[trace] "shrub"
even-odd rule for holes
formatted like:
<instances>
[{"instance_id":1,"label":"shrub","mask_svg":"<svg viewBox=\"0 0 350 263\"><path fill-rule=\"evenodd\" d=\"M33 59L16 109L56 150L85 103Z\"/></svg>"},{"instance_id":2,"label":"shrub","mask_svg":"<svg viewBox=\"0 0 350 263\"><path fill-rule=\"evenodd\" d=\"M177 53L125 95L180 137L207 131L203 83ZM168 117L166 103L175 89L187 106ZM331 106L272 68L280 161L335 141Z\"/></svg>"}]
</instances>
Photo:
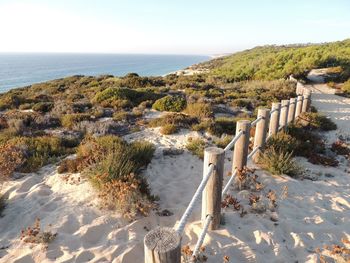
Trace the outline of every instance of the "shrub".
<instances>
[{"instance_id":1,"label":"shrub","mask_svg":"<svg viewBox=\"0 0 350 263\"><path fill-rule=\"evenodd\" d=\"M296 147L294 151L294 154L300 156L308 157L314 154L319 153L323 153L325 150L325 144L319 134L311 130L302 127L298 127L293 125L289 125L291 126L288 126L288 132L286 132L292 136L292 137L296 139Z\"/></svg>"},{"instance_id":2,"label":"shrub","mask_svg":"<svg viewBox=\"0 0 350 263\"><path fill-rule=\"evenodd\" d=\"M232 141L233 137L233 136L226 135L218 139L214 140L214 144L219 147L222 148L224 148Z\"/></svg>"},{"instance_id":3,"label":"shrub","mask_svg":"<svg viewBox=\"0 0 350 263\"><path fill-rule=\"evenodd\" d=\"M278 152L289 153L294 152L297 146L297 139L288 134L283 132L280 132L270 137L266 144L266 148L273 148Z\"/></svg>"},{"instance_id":4,"label":"shrub","mask_svg":"<svg viewBox=\"0 0 350 263\"><path fill-rule=\"evenodd\" d=\"M192 125L191 129L195 131L205 131L212 135L219 136L220 136L225 133L226 134L233 135L235 134L236 126L236 119L232 118L221 117L214 120L211 119L202 121L201 123Z\"/></svg>"},{"instance_id":5,"label":"shrub","mask_svg":"<svg viewBox=\"0 0 350 263\"><path fill-rule=\"evenodd\" d=\"M350 93L350 79L345 82L343 84L341 88L343 92L349 95Z\"/></svg>"},{"instance_id":6,"label":"shrub","mask_svg":"<svg viewBox=\"0 0 350 263\"><path fill-rule=\"evenodd\" d=\"M67 114L62 117L61 122L62 126L66 128L71 129L79 122L87 120L90 120L90 115L88 114L82 114L76 113L78 114Z\"/></svg>"},{"instance_id":7,"label":"shrub","mask_svg":"<svg viewBox=\"0 0 350 263\"><path fill-rule=\"evenodd\" d=\"M134 174L130 174L124 180L120 180L116 179L109 180L101 184L100 188L99 195L102 201L102 206L106 208L118 210L125 218L132 219L139 214L146 216L150 213L149 212L154 206L150 197L140 191L141 185L143 184ZM105 179L103 175L98 177L98 181L104 181Z\"/></svg>"},{"instance_id":8,"label":"shrub","mask_svg":"<svg viewBox=\"0 0 350 263\"><path fill-rule=\"evenodd\" d=\"M9 143L11 145L15 145L24 151L25 160L23 164L18 169L19 171L24 172L34 172L39 168L49 163L57 161L57 158L70 152L69 150L62 146L62 139L58 138L46 136L40 137L16 137L10 140Z\"/></svg>"},{"instance_id":9,"label":"shrub","mask_svg":"<svg viewBox=\"0 0 350 263\"><path fill-rule=\"evenodd\" d=\"M170 113L160 118L154 119L149 122L149 126L152 127L156 127L168 125L168 124L175 125L179 128L188 128L192 126L193 124L198 123L198 122L197 118L184 115L185 114Z\"/></svg>"},{"instance_id":10,"label":"shrub","mask_svg":"<svg viewBox=\"0 0 350 263\"><path fill-rule=\"evenodd\" d=\"M188 104L184 112L185 113L191 116L193 116L199 118L208 118L213 116L213 109L211 105L206 103L195 103L191 104Z\"/></svg>"},{"instance_id":11,"label":"shrub","mask_svg":"<svg viewBox=\"0 0 350 263\"><path fill-rule=\"evenodd\" d=\"M300 115L296 123L304 127L306 127L312 129L318 129L324 131L336 130L337 129L337 125L329 118L318 113L310 112L305 112Z\"/></svg>"},{"instance_id":12,"label":"shrub","mask_svg":"<svg viewBox=\"0 0 350 263\"><path fill-rule=\"evenodd\" d=\"M252 111L253 107L251 100L247 99L236 99L232 101L231 105L235 107L245 108Z\"/></svg>"},{"instance_id":13,"label":"shrub","mask_svg":"<svg viewBox=\"0 0 350 263\"><path fill-rule=\"evenodd\" d=\"M173 124L165 124L165 125L161 127L160 132L160 133L164 135L168 135L176 133L178 130L177 126Z\"/></svg>"},{"instance_id":14,"label":"shrub","mask_svg":"<svg viewBox=\"0 0 350 263\"><path fill-rule=\"evenodd\" d=\"M338 140L332 144L331 149L331 150L339 155L343 155L349 157L350 157L350 149L346 143L340 140Z\"/></svg>"},{"instance_id":15,"label":"shrub","mask_svg":"<svg viewBox=\"0 0 350 263\"><path fill-rule=\"evenodd\" d=\"M320 154L313 154L308 157L308 161L313 164L318 164L326 166L330 166L334 167L338 166L339 163L335 158L327 156Z\"/></svg>"},{"instance_id":16,"label":"shrub","mask_svg":"<svg viewBox=\"0 0 350 263\"><path fill-rule=\"evenodd\" d=\"M191 139L187 142L186 146L187 150L188 150L193 154L197 156L201 159L205 158L204 157L204 150L206 145L205 141L199 138L195 138L197 139Z\"/></svg>"},{"instance_id":17,"label":"shrub","mask_svg":"<svg viewBox=\"0 0 350 263\"><path fill-rule=\"evenodd\" d=\"M35 104L34 104L32 108L34 111L41 112L47 112L51 111L51 110L53 107L53 103L51 102L39 102Z\"/></svg>"},{"instance_id":18,"label":"shrub","mask_svg":"<svg viewBox=\"0 0 350 263\"><path fill-rule=\"evenodd\" d=\"M78 159L64 159L60 164L57 171L59 174L66 173L77 173L79 170L79 163Z\"/></svg>"},{"instance_id":19,"label":"shrub","mask_svg":"<svg viewBox=\"0 0 350 263\"><path fill-rule=\"evenodd\" d=\"M261 156L259 160L259 162L263 168L276 175L281 175L286 174L291 176L295 176L301 173L301 169L292 158L292 151L291 153L279 151L277 151L273 148L270 148L265 150L265 151Z\"/></svg>"},{"instance_id":20,"label":"shrub","mask_svg":"<svg viewBox=\"0 0 350 263\"><path fill-rule=\"evenodd\" d=\"M15 145L10 143L5 143L7 144L1 144L0 147L0 172L1 170L0 177L0 185L12 175L14 171L15 171L20 167L22 166L25 161L25 157L23 149Z\"/></svg>"},{"instance_id":21,"label":"shrub","mask_svg":"<svg viewBox=\"0 0 350 263\"><path fill-rule=\"evenodd\" d=\"M149 91L137 90L126 88L114 87L116 88L108 88L96 94L93 100L94 101L98 103L105 103L110 104L114 102L112 101L120 100L129 102L130 104L135 106L139 104L144 101L151 100L153 101L161 97L161 95Z\"/></svg>"},{"instance_id":22,"label":"shrub","mask_svg":"<svg viewBox=\"0 0 350 263\"><path fill-rule=\"evenodd\" d=\"M27 243L39 244L43 244L47 245L55 239L57 235L57 233L54 234L49 231L42 231L40 225L40 220L41 219L37 218L33 227L26 227L28 228L22 230L20 239L24 242Z\"/></svg>"},{"instance_id":23,"label":"shrub","mask_svg":"<svg viewBox=\"0 0 350 263\"><path fill-rule=\"evenodd\" d=\"M152 106L153 109L160 111L164 111L179 112L183 110L186 106L186 99L182 97L178 96L171 96L169 95L157 100Z\"/></svg>"}]
</instances>

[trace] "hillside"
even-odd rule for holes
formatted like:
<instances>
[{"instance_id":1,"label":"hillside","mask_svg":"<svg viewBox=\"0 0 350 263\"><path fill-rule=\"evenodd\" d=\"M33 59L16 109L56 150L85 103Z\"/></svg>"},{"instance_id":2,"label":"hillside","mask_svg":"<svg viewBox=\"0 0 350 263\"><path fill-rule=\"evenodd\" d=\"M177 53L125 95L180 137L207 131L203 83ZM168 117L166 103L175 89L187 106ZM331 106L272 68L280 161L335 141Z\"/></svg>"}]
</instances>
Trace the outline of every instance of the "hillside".
<instances>
[{"instance_id":1,"label":"hillside","mask_svg":"<svg viewBox=\"0 0 350 263\"><path fill-rule=\"evenodd\" d=\"M236 53L232 55L219 58L200 64L200 67L209 68L211 77L229 82L248 80L270 80L274 79L285 78L292 74L296 76L303 76L310 70L314 68L341 66L342 70L342 79L345 80L349 78L350 74L350 38L342 41L320 44L295 45L279 46L262 46Z\"/></svg>"}]
</instances>

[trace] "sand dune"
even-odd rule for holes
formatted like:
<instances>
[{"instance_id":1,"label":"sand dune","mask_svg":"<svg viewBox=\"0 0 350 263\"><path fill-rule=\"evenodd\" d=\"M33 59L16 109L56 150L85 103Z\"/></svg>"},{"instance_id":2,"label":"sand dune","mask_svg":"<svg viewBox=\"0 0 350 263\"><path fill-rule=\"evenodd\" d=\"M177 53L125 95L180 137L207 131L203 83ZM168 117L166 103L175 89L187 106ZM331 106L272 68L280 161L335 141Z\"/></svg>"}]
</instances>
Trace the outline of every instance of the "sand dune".
<instances>
[{"instance_id":1,"label":"sand dune","mask_svg":"<svg viewBox=\"0 0 350 263\"><path fill-rule=\"evenodd\" d=\"M184 149L187 139L201 134L184 130L176 135L161 136L158 129L147 129L127 136L125 140L145 139L155 144L157 148L155 156L144 174L148 179L153 193L160 197L160 209L168 209L174 215L168 216L160 216L153 213L148 217L140 218L131 223L122 218L120 214L99 209L98 200L93 188L78 174L70 175L67 182L67 175L58 175L56 165L43 167L40 171L6 183L4 190L9 199L9 203L0 222L0 262L115 262L134 263L143 262L143 238L147 231L157 226L174 226L184 211L202 177L202 161L186 151L181 154L172 156L164 155L162 150L170 148ZM286 177L273 177L266 172L258 169L257 173L262 183L266 186L265 193L270 189L275 190L278 196L278 206L275 212L266 212L261 214L249 213L242 218L237 212L227 208L225 212L225 223L220 230L211 232L205 238L206 253L209 262L222 262L223 255L228 255L233 262L317 262L316 249L326 244L338 243L342 237L350 238L350 183L348 162L343 158L339 167L329 168L310 164L303 158L298 158L298 162L304 166L309 174L319 177L317 181L306 180L302 181ZM346 134L350 129L350 107L344 99L334 95L320 92L313 95L314 99L313 104L337 123L340 129L327 135L330 140L341 133ZM21 229L33 224L37 217L41 219L41 223L44 229L57 233L57 238L45 249L39 245L24 244L19 239ZM201 230L199 203L186 227L182 244L194 246ZM232 169L228 164L231 153L227 153L225 175ZM247 194L243 191L239 192L229 189L238 198ZM285 199L280 198L286 186L289 194Z\"/></svg>"}]
</instances>

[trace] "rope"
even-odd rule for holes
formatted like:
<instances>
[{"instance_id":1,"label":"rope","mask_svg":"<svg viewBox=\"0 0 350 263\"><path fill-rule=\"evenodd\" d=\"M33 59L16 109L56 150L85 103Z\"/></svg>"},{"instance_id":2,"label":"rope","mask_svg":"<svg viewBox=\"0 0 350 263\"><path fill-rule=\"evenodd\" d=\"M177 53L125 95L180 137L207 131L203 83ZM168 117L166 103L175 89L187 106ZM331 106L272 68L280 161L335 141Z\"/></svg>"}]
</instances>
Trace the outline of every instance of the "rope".
<instances>
[{"instance_id":1,"label":"rope","mask_svg":"<svg viewBox=\"0 0 350 263\"><path fill-rule=\"evenodd\" d=\"M176 231L178 232L180 236L181 236L184 230L186 223L193 211L194 207L194 206L198 201L214 169L214 165L210 163L209 168L207 174L204 176L200 184L192 198L186 210L181 218L178 226Z\"/></svg>"},{"instance_id":2,"label":"rope","mask_svg":"<svg viewBox=\"0 0 350 263\"><path fill-rule=\"evenodd\" d=\"M230 143L226 146L224 150L225 152L231 149L232 147L238 140L243 133L243 131L239 131L238 134L235 135L235 136Z\"/></svg>"},{"instance_id":3,"label":"rope","mask_svg":"<svg viewBox=\"0 0 350 263\"><path fill-rule=\"evenodd\" d=\"M206 217L204 226L197 242L193 252L192 257L196 257L197 256L202 245L205 237L208 230L209 225L213 218L212 216L208 214Z\"/></svg>"},{"instance_id":4,"label":"rope","mask_svg":"<svg viewBox=\"0 0 350 263\"><path fill-rule=\"evenodd\" d=\"M225 186L222 192L222 197L224 197L230 186L231 185L234 178L237 173L237 169L235 169L235 170L231 176L229 180Z\"/></svg>"},{"instance_id":5,"label":"rope","mask_svg":"<svg viewBox=\"0 0 350 263\"><path fill-rule=\"evenodd\" d=\"M260 148L261 147L257 147L253 149L251 153L247 156L247 160L251 158L252 158L252 157Z\"/></svg>"},{"instance_id":6,"label":"rope","mask_svg":"<svg viewBox=\"0 0 350 263\"><path fill-rule=\"evenodd\" d=\"M277 109L273 109L272 111L271 109L270 116L275 112L279 110Z\"/></svg>"},{"instance_id":7,"label":"rope","mask_svg":"<svg viewBox=\"0 0 350 263\"><path fill-rule=\"evenodd\" d=\"M259 117L251 123L251 127L252 126L256 125L259 121L263 119L263 117L261 116Z\"/></svg>"}]
</instances>

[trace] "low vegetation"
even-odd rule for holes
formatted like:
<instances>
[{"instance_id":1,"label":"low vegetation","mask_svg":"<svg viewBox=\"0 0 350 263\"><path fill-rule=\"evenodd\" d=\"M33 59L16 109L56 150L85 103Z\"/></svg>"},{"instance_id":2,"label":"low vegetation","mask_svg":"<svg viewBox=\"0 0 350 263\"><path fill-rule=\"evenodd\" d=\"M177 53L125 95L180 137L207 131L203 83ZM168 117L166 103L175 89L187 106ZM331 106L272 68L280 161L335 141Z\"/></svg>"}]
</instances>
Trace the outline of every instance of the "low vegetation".
<instances>
[{"instance_id":1,"label":"low vegetation","mask_svg":"<svg viewBox=\"0 0 350 263\"><path fill-rule=\"evenodd\" d=\"M189 138L189 139L186 145L187 150L188 150L194 155L195 155L201 159L205 158L204 157L204 151L206 144L207 143L203 140L199 138Z\"/></svg>"},{"instance_id":2,"label":"low vegetation","mask_svg":"<svg viewBox=\"0 0 350 263\"><path fill-rule=\"evenodd\" d=\"M35 221L34 225L31 228L30 226L25 229L22 230L21 233L20 239L25 243L38 244L42 244L46 246L50 243L53 242L57 235L57 233L53 233L49 231L42 231L40 224L40 220L38 217Z\"/></svg>"},{"instance_id":3,"label":"low vegetation","mask_svg":"<svg viewBox=\"0 0 350 263\"><path fill-rule=\"evenodd\" d=\"M186 106L186 99L180 96L171 96L169 95L157 100L152 106L153 109L160 111L164 111L179 112L183 110Z\"/></svg>"}]
</instances>

